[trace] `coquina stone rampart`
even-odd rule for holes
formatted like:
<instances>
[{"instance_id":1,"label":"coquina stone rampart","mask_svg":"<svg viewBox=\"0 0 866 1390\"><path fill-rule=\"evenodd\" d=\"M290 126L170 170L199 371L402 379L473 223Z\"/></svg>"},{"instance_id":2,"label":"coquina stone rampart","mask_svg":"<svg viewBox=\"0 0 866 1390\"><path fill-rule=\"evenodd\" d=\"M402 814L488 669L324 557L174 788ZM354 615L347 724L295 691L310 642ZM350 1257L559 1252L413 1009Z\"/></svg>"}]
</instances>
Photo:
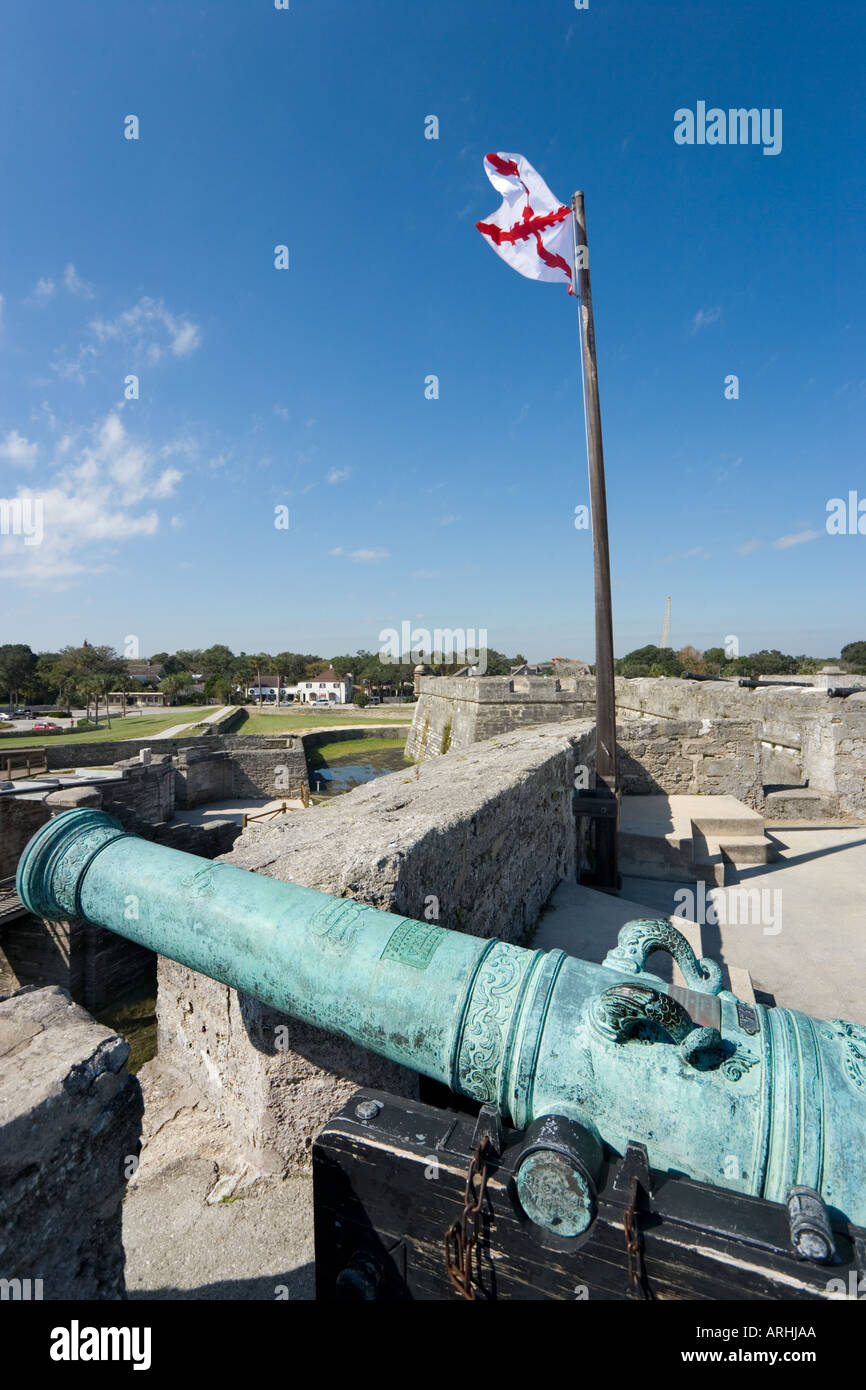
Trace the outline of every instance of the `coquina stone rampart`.
<instances>
[{"instance_id":1,"label":"coquina stone rampart","mask_svg":"<svg viewBox=\"0 0 866 1390\"><path fill-rule=\"evenodd\" d=\"M687 781L691 791L712 794L723 790L760 809L761 795L755 790L754 759L745 748L746 729L752 729L760 765L758 783L764 790L775 785L809 788L821 794L822 807L853 818L866 814L866 694L831 699L824 682L811 688L801 683L746 688L731 680L701 682L667 678L615 679L617 717L624 725L640 719L654 725L639 738L649 762L644 779L635 773L628 791L651 785L673 794ZM419 762L434 759L446 749L464 749L491 734L594 713L595 678L422 678L406 752ZM708 750L718 735L721 752L709 758L698 749ZM697 723L703 744L681 745L680 738L693 740ZM729 734L715 728L719 722L730 723ZM625 748L622 757L631 758L634 750Z\"/></svg>"},{"instance_id":2,"label":"coquina stone rampart","mask_svg":"<svg viewBox=\"0 0 866 1390\"><path fill-rule=\"evenodd\" d=\"M866 813L866 694L839 699L830 697L823 685L814 687L774 685L751 689L730 681L697 682L666 678L616 679L618 717L639 716L672 721L714 719L754 722L758 726L764 787L790 778L792 782L822 793L827 804L835 804L842 815L857 817Z\"/></svg>"},{"instance_id":3,"label":"coquina stone rampart","mask_svg":"<svg viewBox=\"0 0 866 1390\"><path fill-rule=\"evenodd\" d=\"M125 1298L124 1255L121 1234L122 1199L138 1153L143 1105L138 1081L127 1073L128 1043L109 1029L99 1025L60 988L21 991L0 1001L0 1271L4 1299L108 1300Z\"/></svg>"},{"instance_id":4,"label":"coquina stone rampart","mask_svg":"<svg viewBox=\"0 0 866 1390\"><path fill-rule=\"evenodd\" d=\"M759 723L745 720L707 719L691 721L642 719L617 723L617 761L618 785L623 795L732 795L755 810L763 804L762 772Z\"/></svg>"},{"instance_id":5,"label":"coquina stone rampart","mask_svg":"<svg viewBox=\"0 0 866 1390\"><path fill-rule=\"evenodd\" d=\"M419 762L437 757L453 749L461 750L495 735L547 723L592 717L595 709L595 680L576 677L556 679L530 677L420 677L420 693L406 747L407 756Z\"/></svg>"}]
</instances>

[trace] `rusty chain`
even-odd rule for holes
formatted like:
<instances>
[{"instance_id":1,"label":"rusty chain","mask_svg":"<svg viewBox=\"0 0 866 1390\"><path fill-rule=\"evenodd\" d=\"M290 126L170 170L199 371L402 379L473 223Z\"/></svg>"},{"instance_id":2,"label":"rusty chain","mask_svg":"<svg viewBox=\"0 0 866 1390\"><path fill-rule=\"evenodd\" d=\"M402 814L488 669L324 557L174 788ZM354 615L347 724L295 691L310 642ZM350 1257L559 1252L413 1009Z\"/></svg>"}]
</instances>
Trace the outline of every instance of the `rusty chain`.
<instances>
[{"instance_id":1,"label":"rusty chain","mask_svg":"<svg viewBox=\"0 0 866 1390\"><path fill-rule=\"evenodd\" d=\"M638 1230L636 1208L639 1189L638 1177L634 1175L631 1180L629 1205L624 1213L623 1224L627 1255L627 1263L630 1291L637 1298L648 1300L650 1295L646 1282L640 1235Z\"/></svg>"},{"instance_id":2,"label":"rusty chain","mask_svg":"<svg viewBox=\"0 0 866 1390\"><path fill-rule=\"evenodd\" d=\"M475 1301L477 1296L472 1283L472 1259L474 1249L481 1234L482 1212L488 1177L486 1156L490 1141L489 1136L484 1135L474 1152L468 1168L462 1216L447 1229L445 1235L445 1264L449 1278L457 1291L467 1300Z\"/></svg>"}]
</instances>

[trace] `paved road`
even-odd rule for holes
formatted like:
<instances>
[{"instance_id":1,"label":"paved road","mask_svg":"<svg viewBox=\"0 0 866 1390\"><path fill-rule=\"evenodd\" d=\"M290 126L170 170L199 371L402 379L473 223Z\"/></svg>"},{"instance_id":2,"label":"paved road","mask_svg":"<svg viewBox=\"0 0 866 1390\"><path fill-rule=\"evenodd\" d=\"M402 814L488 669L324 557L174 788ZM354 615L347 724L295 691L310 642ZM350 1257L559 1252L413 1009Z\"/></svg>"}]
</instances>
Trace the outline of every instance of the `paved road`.
<instances>
[{"instance_id":1,"label":"paved road","mask_svg":"<svg viewBox=\"0 0 866 1390\"><path fill-rule=\"evenodd\" d=\"M189 722L172 726L152 735L154 740L175 738L183 735L188 732L191 726ZM212 724L231 712L232 706L216 708L198 722L205 724Z\"/></svg>"}]
</instances>

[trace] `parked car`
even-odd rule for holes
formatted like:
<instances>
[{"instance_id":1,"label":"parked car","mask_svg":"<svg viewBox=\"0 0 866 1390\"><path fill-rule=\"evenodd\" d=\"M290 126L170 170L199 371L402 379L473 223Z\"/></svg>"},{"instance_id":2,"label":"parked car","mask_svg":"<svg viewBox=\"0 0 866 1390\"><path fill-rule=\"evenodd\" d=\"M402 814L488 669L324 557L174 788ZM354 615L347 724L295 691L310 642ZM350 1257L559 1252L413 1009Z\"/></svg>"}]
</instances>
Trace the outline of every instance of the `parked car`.
<instances>
[{"instance_id":1,"label":"parked car","mask_svg":"<svg viewBox=\"0 0 866 1390\"><path fill-rule=\"evenodd\" d=\"M382 703L380 696L376 695L370 695L368 699L368 704L373 705L378 705Z\"/></svg>"},{"instance_id":2,"label":"parked car","mask_svg":"<svg viewBox=\"0 0 866 1390\"><path fill-rule=\"evenodd\" d=\"M61 732L61 725L53 721L45 719L39 719L33 725L33 732Z\"/></svg>"}]
</instances>

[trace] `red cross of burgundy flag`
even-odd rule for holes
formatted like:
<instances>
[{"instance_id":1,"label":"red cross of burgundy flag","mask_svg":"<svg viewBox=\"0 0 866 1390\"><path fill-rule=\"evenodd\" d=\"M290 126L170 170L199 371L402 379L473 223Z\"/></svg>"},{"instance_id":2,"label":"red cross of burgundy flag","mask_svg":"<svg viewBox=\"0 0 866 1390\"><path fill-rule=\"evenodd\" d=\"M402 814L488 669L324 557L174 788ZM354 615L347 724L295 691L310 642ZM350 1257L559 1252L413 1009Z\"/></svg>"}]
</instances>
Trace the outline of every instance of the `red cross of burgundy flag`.
<instances>
[{"instance_id":1,"label":"red cross of burgundy flag","mask_svg":"<svg viewBox=\"0 0 866 1390\"><path fill-rule=\"evenodd\" d=\"M504 196L500 208L487 219L476 224L478 230L498 255L522 275L534 280L565 283L572 294L572 210L556 199L536 170L519 154L489 153L484 160L484 168L493 187Z\"/></svg>"}]
</instances>

